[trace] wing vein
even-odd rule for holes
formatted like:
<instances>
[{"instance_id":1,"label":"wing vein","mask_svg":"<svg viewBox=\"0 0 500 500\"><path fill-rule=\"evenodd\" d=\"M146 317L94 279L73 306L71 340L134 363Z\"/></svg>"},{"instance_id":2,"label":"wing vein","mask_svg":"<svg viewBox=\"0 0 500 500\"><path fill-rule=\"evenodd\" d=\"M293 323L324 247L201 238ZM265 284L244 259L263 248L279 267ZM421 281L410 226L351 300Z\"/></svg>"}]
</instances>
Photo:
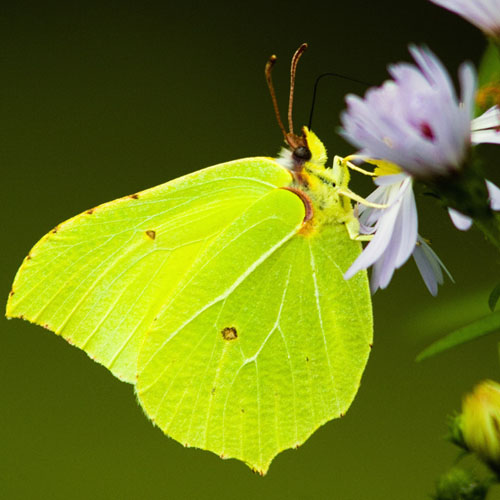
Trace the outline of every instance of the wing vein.
<instances>
[{"instance_id":1,"label":"wing vein","mask_svg":"<svg viewBox=\"0 0 500 500\"><path fill-rule=\"evenodd\" d=\"M335 383L335 377L334 377L331 363L325 331L323 323L322 310L321 310L319 290L318 288L315 261L312 249L309 243L310 257L310 262L314 287L316 306L322 335L325 352L325 356L327 361L331 382L333 391L335 395L336 403L339 414L340 412L340 404L338 396L338 392Z\"/></svg>"},{"instance_id":2,"label":"wing vein","mask_svg":"<svg viewBox=\"0 0 500 500\"><path fill-rule=\"evenodd\" d=\"M211 307L227 297L261 264L280 247L296 234L297 226L268 250L265 252L241 273L229 288L210 302L201 308L185 321L168 337L164 341L146 363L143 365L143 371L148 365L177 334L197 317ZM157 382L155 379L150 385L143 389L144 392Z\"/></svg>"}]
</instances>

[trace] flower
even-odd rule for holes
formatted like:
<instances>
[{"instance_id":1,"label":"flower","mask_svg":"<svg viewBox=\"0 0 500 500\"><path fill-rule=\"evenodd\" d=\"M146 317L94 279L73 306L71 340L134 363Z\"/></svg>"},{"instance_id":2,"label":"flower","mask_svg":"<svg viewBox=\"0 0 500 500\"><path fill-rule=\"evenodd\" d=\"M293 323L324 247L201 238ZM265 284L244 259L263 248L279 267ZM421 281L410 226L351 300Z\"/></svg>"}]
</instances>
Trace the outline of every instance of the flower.
<instances>
[{"instance_id":1,"label":"flower","mask_svg":"<svg viewBox=\"0 0 500 500\"><path fill-rule=\"evenodd\" d=\"M473 392L465 396L462 403L462 409L461 424L463 439L465 444L469 450L476 453L480 458L491 466L496 471L500 471L500 384L490 380L483 381L474 388Z\"/></svg>"},{"instance_id":2,"label":"flower","mask_svg":"<svg viewBox=\"0 0 500 500\"><path fill-rule=\"evenodd\" d=\"M371 281L372 292L387 286L394 273L412 254L429 291L435 296L439 284L443 283L443 270L451 277L442 262L426 242L418 234L418 220L412 186L413 181L434 181L459 172L464 166L472 145L485 142L500 144L500 109L495 105L478 118L472 119L476 81L475 71L470 64L460 66L461 96L459 101L446 69L430 50L411 46L410 50L418 66L403 63L388 67L394 80L386 81L381 87L368 90L364 99L350 94L346 99L348 109L341 114L342 127L341 134L360 149L359 157L377 166L375 173L377 188L366 200L387 205L385 209L358 207L361 234L372 234L373 238L345 274L346 280L360 270L373 266ZM472 223L470 218L451 208L449 212L454 224L461 230L467 230ZM492 210L500 210L500 189L486 181ZM388 171L379 167L391 165Z\"/></svg>"},{"instance_id":3,"label":"flower","mask_svg":"<svg viewBox=\"0 0 500 500\"><path fill-rule=\"evenodd\" d=\"M449 274L440 260L430 247L418 234L418 222L417 211L412 186L413 180L410 176L400 171L393 165L393 173L378 176L374 181L379 187L367 198L367 202L388 205L385 209L375 208L358 204L357 208L361 234L374 234L373 238L345 274L343 278L348 279L361 270L373 266L370 282L370 287L373 294L379 288L385 288L389 283L395 270L403 265L412 254L428 289L433 295L437 295L437 285L443 282L442 268ZM380 166L375 172L381 173Z\"/></svg>"},{"instance_id":4,"label":"flower","mask_svg":"<svg viewBox=\"0 0 500 500\"><path fill-rule=\"evenodd\" d=\"M476 74L472 65L465 63L460 66L461 97L459 101L448 73L437 57L428 49L411 46L410 51L418 66L402 63L390 66L389 71L394 80L386 81L381 87L369 89L363 99L352 94L345 97L348 109L341 114L342 128L341 135L361 150L361 154L374 158L380 158L396 164L415 178L427 178L447 175L462 168L471 145L471 123L476 83Z\"/></svg>"},{"instance_id":5,"label":"flower","mask_svg":"<svg viewBox=\"0 0 500 500\"><path fill-rule=\"evenodd\" d=\"M432 2L453 12L459 15L476 26L488 35L496 38L500 37L500 0L431 0Z\"/></svg>"}]
</instances>

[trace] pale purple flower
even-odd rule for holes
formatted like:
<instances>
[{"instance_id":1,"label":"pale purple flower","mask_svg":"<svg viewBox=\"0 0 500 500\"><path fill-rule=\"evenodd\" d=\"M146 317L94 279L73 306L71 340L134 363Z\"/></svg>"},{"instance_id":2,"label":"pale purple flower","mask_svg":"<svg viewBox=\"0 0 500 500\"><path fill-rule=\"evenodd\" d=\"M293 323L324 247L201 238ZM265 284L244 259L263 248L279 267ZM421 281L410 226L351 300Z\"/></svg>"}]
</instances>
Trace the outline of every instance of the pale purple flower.
<instances>
[{"instance_id":1,"label":"pale purple flower","mask_svg":"<svg viewBox=\"0 0 500 500\"><path fill-rule=\"evenodd\" d=\"M410 51L418 66L402 63L390 66L388 71L394 79L385 82L382 86L368 90L364 99L351 94L346 97L348 109L341 114L342 136L360 149L362 154L372 158L380 158L396 164L415 178L425 178L446 175L461 168L467 156L471 143L471 122L476 84L476 74L472 65L465 63L459 68L462 96L458 99L452 82L445 68L436 56L428 49L411 46Z\"/></svg>"},{"instance_id":2,"label":"pale purple flower","mask_svg":"<svg viewBox=\"0 0 500 500\"><path fill-rule=\"evenodd\" d=\"M392 169L379 168L375 170L377 189L367 198L369 202L388 205L383 209L357 205L361 234L372 234L373 238L345 274L346 280L360 270L372 266L371 292L388 285L395 270L403 265L412 254L429 291L435 296L439 284L443 283L443 270L450 275L431 247L418 234L418 219L412 185L414 180L443 176L456 172L463 167L472 145L484 142L500 143L500 110L496 106L472 121L476 83L475 69L467 63L460 67L461 96L459 100L447 71L434 54L427 49L410 48L411 52L418 65L400 64L389 67L389 71L394 80L387 81L381 87L368 90L364 99L351 95L346 98L348 109L341 116L343 126L342 135L359 148L361 157L378 166L392 163ZM457 227L462 230L468 229L472 222L469 218L453 209L449 209L450 216ZM500 189L486 180L492 210L500 210Z\"/></svg>"},{"instance_id":3,"label":"pale purple flower","mask_svg":"<svg viewBox=\"0 0 500 500\"><path fill-rule=\"evenodd\" d=\"M373 294L379 288L386 288L390 281L395 270L400 267L413 255L418 268L430 293L436 296L438 284L442 284L443 280L442 268L449 274L441 261L433 251L418 234L418 223L417 212L412 185L413 181L411 175L402 174L380 176L374 180L378 187L367 199L368 202L389 205L384 210L363 205L357 206L361 234L374 234L373 238L345 274L343 278L348 279L361 270L373 266L370 282L370 287Z\"/></svg>"},{"instance_id":4,"label":"pale purple flower","mask_svg":"<svg viewBox=\"0 0 500 500\"><path fill-rule=\"evenodd\" d=\"M473 24L487 34L495 38L500 37L500 0L431 0L432 2L449 10L459 15Z\"/></svg>"}]
</instances>

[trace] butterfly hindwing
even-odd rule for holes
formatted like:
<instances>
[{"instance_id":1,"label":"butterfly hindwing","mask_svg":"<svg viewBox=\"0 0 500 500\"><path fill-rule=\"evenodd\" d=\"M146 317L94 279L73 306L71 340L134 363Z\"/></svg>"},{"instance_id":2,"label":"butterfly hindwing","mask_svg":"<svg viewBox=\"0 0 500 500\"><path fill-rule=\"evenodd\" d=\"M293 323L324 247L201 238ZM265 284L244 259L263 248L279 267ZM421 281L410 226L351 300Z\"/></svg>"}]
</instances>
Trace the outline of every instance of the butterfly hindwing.
<instances>
[{"instance_id":1,"label":"butterfly hindwing","mask_svg":"<svg viewBox=\"0 0 500 500\"><path fill-rule=\"evenodd\" d=\"M139 400L150 417L165 433L184 444L210 450L224 457L234 457L244 461L257 471L265 473L273 457L284 449L300 445L322 424L345 413L357 391L372 341L372 324L369 292L366 274L360 273L348 282L343 279L343 274L360 251L360 244L350 240L343 225L331 225L312 235L300 231L304 210L300 199L288 191L276 189L251 206L211 243L176 289L148 333L139 357L137 391Z\"/></svg>"}]
</instances>

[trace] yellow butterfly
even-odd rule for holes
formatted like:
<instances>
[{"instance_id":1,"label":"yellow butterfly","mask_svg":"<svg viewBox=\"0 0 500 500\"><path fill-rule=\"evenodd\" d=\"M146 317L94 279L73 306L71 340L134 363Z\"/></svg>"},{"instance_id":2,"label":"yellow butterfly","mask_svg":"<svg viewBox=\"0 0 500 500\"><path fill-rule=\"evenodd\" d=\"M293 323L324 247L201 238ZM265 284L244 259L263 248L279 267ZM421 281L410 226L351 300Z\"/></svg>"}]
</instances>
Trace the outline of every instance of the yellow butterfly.
<instances>
[{"instance_id":1,"label":"yellow butterfly","mask_svg":"<svg viewBox=\"0 0 500 500\"><path fill-rule=\"evenodd\" d=\"M348 188L349 175L345 162L336 156L332 167L326 167L326 150L316 135L305 127L301 135L294 135L291 113L296 66L305 45L295 53L292 62L288 133L281 122L271 78L274 55L265 70L279 123L289 148L279 158L257 157L237 160L209 167L150 189L95 207L57 226L32 248L18 272L8 299L7 316L27 319L60 335L106 367L121 380L134 384L139 402L154 423L180 443L212 451L226 458L238 458L263 475L278 452L302 444L319 426L346 413L358 389L372 341L372 309L366 271L345 282L343 275L361 251L360 243L351 238L358 231Z\"/></svg>"}]
</instances>

